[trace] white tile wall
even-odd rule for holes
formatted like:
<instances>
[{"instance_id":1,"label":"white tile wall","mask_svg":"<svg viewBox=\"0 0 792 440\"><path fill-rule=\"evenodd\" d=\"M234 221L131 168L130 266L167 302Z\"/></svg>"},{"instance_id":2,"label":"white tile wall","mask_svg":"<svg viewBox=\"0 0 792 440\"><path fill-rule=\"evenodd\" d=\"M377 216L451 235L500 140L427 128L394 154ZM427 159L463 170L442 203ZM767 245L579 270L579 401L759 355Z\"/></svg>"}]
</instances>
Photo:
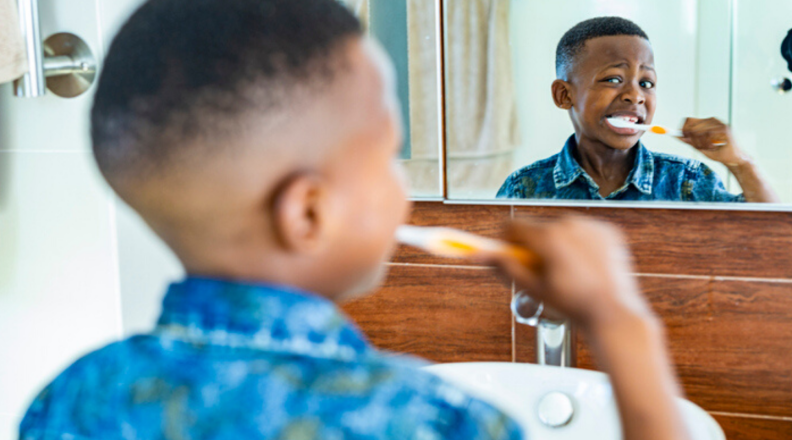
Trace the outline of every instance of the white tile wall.
<instances>
[{"instance_id":1,"label":"white tile wall","mask_svg":"<svg viewBox=\"0 0 792 440\"><path fill-rule=\"evenodd\" d=\"M13 414L4 413L0 413L0 439L6 439L10 440L12 439L16 440L16 435L17 427L18 423L17 416Z\"/></svg>"},{"instance_id":2,"label":"white tile wall","mask_svg":"<svg viewBox=\"0 0 792 440\"><path fill-rule=\"evenodd\" d=\"M111 195L101 181L87 152L42 153L20 152L0 152L0 276L0 391L0 414L10 415L16 423L31 400L40 389L80 355L120 337L121 333L120 303ZM0 438L12 438L5 425Z\"/></svg>"},{"instance_id":3,"label":"white tile wall","mask_svg":"<svg viewBox=\"0 0 792 440\"><path fill-rule=\"evenodd\" d=\"M99 25L104 41L105 46L109 47L111 41L119 29L127 19L144 1L142 0L96 0L98 5Z\"/></svg>"},{"instance_id":4,"label":"white tile wall","mask_svg":"<svg viewBox=\"0 0 792 440\"><path fill-rule=\"evenodd\" d=\"M88 118L93 91L76 99L64 99L51 95L35 99L14 99L10 84L0 85L0 336L0 440L15 439L18 422L31 400L40 389L79 356L123 336L115 206L115 199L97 173L89 152ZM72 32L85 39L101 63L104 49L103 32L112 32L122 18L112 13L123 14L127 0L39 0L42 38L58 32ZM97 2L109 5L102 20L98 16ZM136 316L132 308L127 315Z\"/></svg>"},{"instance_id":5,"label":"white tile wall","mask_svg":"<svg viewBox=\"0 0 792 440\"><path fill-rule=\"evenodd\" d=\"M118 199L117 204L117 226L121 289L123 333L127 335L150 330L160 313L162 297L169 283L183 277L183 269L173 253L151 231L138 215Z\"/></svg>"}]
</instances>

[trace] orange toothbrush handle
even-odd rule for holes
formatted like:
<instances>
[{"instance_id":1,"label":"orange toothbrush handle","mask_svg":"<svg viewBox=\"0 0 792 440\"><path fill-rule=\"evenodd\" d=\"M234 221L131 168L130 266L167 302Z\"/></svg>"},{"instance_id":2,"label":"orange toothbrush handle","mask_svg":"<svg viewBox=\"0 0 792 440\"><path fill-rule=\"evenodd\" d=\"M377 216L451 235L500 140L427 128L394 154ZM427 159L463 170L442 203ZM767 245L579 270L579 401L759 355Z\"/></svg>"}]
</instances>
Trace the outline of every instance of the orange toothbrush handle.
<instances>
[{"instance_id":1,"label":"orange toothbrush handle","mask_svg":"<svg viewBox=\"0 0 792 440\"><path fill-rule=\"evenodd\" d=\"M518 246L512 245L508 245L507 250L507 254L515 258L527 267L534 271L538 270L541 262L538 256L534 253L524 248Z\"/></svg>"}]
</instances>

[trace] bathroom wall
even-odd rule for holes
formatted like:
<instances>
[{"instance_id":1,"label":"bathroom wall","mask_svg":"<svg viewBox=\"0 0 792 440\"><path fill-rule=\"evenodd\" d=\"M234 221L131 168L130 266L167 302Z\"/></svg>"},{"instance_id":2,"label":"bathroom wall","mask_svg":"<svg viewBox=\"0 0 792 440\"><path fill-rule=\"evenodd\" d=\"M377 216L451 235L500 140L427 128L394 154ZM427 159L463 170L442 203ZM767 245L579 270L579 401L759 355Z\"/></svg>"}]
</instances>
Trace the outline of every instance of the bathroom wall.
<instances>
[{"instance_id":1,"label":"bathroom wall","mask_svg":"<svg viewBox=\"0 0 792 440\"><path fill-rule=\"evenodd\" d=\"M670 351L688 398L710 412L726 431L728 440L758 439L779 440L792 438L792 376L790 371L792 332L792 213L763 213L739 212L448 205L437 203L417 203L411 223L419 225L445 225L495 237L502 223L512 217L546 220L569 214L590 215L613 222L623 227L635 256L635 275L652 306L665 322ZM424 357L437 362L481 361L534 362L535 333L528 326L514 326L509 309L512 288L501 283L490 269L453 260L429 256L419 251L401 247L390 264L390 276L385 286L372 296L347 304L345 309L379 347ZM579 367L597 368L583 340L578 345Z\"/></svg>"},{"instance_id":2,"label":"bathroom wall","mask_svg":"<svg viewBox=\"0 0 792 440\"><path fill-rule=\"evenodd\" d=\"M77 356L121 336L121 324L118 267L115 237L113 199L94 168L89 151L87 118L91 95L67 100L50 95L34 99L13 98L11 84L0 85L0 336L0 439L16 438L16 427L22 412L40 389ZM41 29L44 36L65 31L81 35L101 57L103 43L95 0L71 0L67 2L41 0Z\"/></svg>"},{"instance_id":3,"label":"bathroom wall","mask_svg":"<svg viewBox=\"0 0 792 440\"><path fill-rule=\"evenodd\" d=\"M74 99L62 99L51 94L35 99L14 98L11 84L0 85L0 336L0 440L15 439L20 417L37 392L79 356L134 331L149 327L156 313L165 280L179 275L181 269L133 213L114 197L96 170L90 151L88 120L92 92ZM123 19L141 0L40 0L41 33L45 37L58 32L72 32L84 38L101 61L107 43ZM134 264L133 255L145 255L146 267Z\"/></svg>"}]
</instances>

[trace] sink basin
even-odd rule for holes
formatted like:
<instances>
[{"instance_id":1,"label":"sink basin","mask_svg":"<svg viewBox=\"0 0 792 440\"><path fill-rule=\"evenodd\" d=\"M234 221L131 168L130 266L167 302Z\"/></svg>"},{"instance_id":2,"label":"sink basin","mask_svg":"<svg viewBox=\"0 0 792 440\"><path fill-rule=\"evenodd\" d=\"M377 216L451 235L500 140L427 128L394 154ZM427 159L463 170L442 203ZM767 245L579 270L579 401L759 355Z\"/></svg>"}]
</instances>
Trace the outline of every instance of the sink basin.
<instances>
[{"instance_id":1,"label":"sink basin","mask_svg":"<svg viewBox=\"0 0 792 440\"><path fill-rule=\"evenodd\" d=\"M455 385L472 396L488 402L497 407L519 423L529 439L566 440L617 440L622 438L618 412L610 383L607 374L594 371L529 364L492 362L494 363L456 363L432 365L424 369ZM679 399L679 405L693 440L725 440L725 435L715 420L705 411L690 401Z\"/></svg>"}]
</instances>

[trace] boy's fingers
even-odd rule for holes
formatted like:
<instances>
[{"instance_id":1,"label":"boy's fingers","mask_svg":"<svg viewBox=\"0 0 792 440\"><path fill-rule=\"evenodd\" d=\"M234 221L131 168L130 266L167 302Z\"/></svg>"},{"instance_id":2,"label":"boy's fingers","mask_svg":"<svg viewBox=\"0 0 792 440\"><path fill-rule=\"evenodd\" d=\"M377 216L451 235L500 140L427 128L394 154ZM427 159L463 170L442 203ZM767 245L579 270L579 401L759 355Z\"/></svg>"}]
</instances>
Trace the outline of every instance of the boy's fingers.
<instances>
[{"instance_id":1,"label":"boy's fingers","mask_svg":"<svg viewBox=\"0 0 792 440\"><path fill-rule=\"evenodd\" d=\"M727 127L723 126L714 129L710 132L709 141L713 147L721 147L727 145L729 142L729 135Z\"/></svg>"},{"instance_id":2,"label":"boy's fingers","mask_svg":"<svg viewBox=\"0 0 792 440\"><path fill-rule=\"evenodd\" d=\"M519 260L503 255L498 255L493 258L492 262L500 269L502 273L506 275L515 282L519 290L527 290L533 296L538 299L542 299L544 297L539 276L526 267Z\"/></svg>"},{"instance_id":3,"label":"boy's fingers","mask_svg":"<svg viewBox=\"0 0 792 440\"><path fill-rule=\"evenodd\" d=\"M684 133L686 137L693 133L700 131L701 127L704 122L704 120L693 118L687 118L684 123L682 129L683 135Z\"/></svg>"},{"instance_id":4,"label":"boy's fingers","mask_svg":"<svg viewBox=\"0 0 792 440\"><path fill-rule=\"evenodd\" d=\"M723 123L716 119L702 119L688 118L683 125L682 131L685 132L685 131L696 132L710 131L724 126Z\"/></svg>"},{"instance_id":5,"label":"boy's fingers","mask_svg":"<svg viewBox=\"0 0 792 440\"><path fill-rule=\"evenodd\" d=\"M705 119L687 118L682 129L683 136L681 140L692 145L701 151L714 150L729 144L729 137L728 126L719 120L714 118Z\"/></svg>"},{"instance_id":6,"label":"boy's fingers","mask_svg":"<svg viewBox=\"0 0 792 440\"><path fill-rule=\"evenodd\" d=\"M713 139L720 139L713 136L708 132L692 132L685 138L688 139L688 143L697 149L703 151L716 150L724 145L723 141Z\"/></svg>"},{"instance_id":7,"label":"boy's fingers","mask_svg":"<svg viewBox=\"0 0 792 440\"><path fill-rule=\"evenodd\" d=\"M522 246L542 256L546 251L548 244L547 236L548 226L523 220L515 220L508 225L506 229L506 239L520 246Z\"/></svg>"}]
</instances>

